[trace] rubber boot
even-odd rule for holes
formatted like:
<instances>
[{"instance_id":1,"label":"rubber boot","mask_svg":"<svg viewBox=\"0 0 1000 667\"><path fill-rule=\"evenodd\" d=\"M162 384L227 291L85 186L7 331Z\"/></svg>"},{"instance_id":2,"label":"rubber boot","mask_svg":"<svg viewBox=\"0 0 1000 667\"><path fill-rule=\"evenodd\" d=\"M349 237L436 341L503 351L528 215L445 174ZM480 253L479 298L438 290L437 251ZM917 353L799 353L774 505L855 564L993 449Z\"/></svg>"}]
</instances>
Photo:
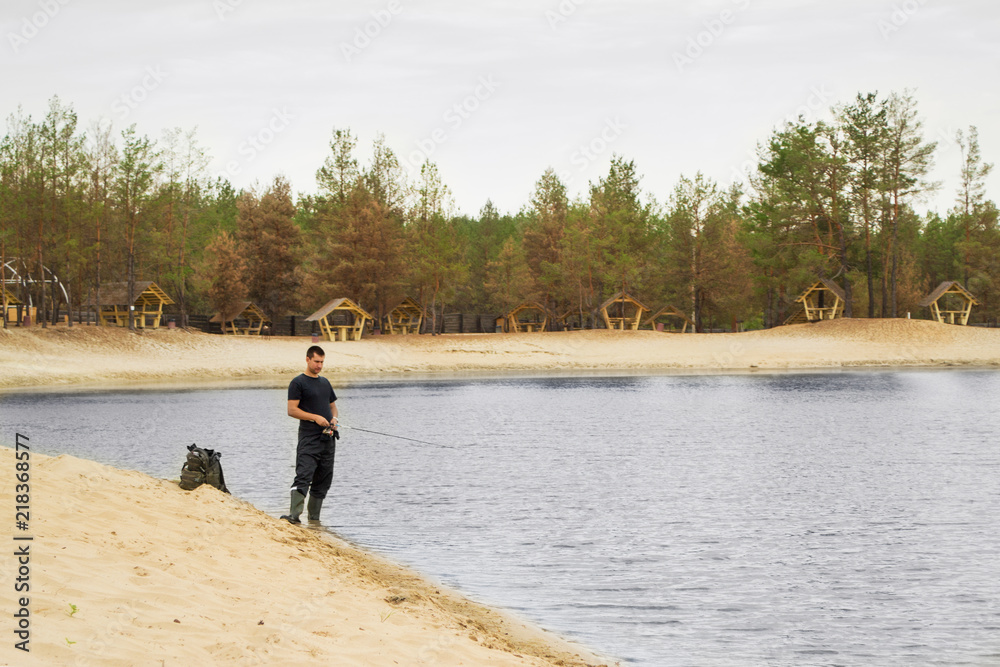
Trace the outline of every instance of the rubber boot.
<instances>
[{"instance_id":1,"label":"rubber boot","mask_svg":"<svg viewBox=\"0 0 1000 667\"><path fill-rule=\"evenodd\" d=\"M298 491L296 488L291 491L290 504L290 511L288 515L282 515L280 518L288 521L293 524L300 524L301 522L300 518L305 502L306 496Z\"/></svg>"},{"instance_id":2,"label":"rubber boot","mask_svg":"<svg viewBox=\"0 0 1000 667\"><path fill-rule=\"evenodd\" d=\"M311 495L310 494L307 505L308 519L312 521L319 521L320 513L324 498L317 498Z\"/></svg>"}]
</instances>

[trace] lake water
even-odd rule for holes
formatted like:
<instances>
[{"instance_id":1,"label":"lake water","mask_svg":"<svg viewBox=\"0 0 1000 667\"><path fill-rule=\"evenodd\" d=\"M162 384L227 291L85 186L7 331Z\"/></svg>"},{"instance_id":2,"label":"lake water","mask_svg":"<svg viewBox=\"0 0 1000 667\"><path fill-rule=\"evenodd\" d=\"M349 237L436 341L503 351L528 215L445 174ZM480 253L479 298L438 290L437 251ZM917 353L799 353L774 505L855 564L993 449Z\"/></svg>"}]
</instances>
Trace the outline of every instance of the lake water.
<instances>
[{"instance_id":1,"label":"lake water","mask_svg":"<svg viewBox=\"0 0 1000 667\"><path fill-rule=\"evenodd\" d=\"M334 376L343 424L432 441L427 445L345 429L338 445L334 484L323 518L338 534L408 564L485 602L499 605L634 665L1000 665L1000 372L936 371L691 376L677 375L341 382ZM219 449L232 493L275 515L286 511L297 424L285 415L284 388L7 394L0 397L4 444L19 430L44 454L66 453L176 479L190 442Z\"/></svg>"}]
</instances>

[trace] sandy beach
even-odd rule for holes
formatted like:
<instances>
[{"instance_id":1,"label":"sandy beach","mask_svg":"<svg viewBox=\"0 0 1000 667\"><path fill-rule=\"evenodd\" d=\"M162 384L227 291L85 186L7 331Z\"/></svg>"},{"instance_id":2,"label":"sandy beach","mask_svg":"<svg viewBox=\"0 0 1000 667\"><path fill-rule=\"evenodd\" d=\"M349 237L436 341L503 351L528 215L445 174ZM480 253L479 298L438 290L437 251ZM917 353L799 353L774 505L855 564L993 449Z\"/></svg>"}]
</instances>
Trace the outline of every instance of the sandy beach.
<instances>
[{"instance_id":1,"label":"sandy beach","mask_svg":"<svg viewBox=\"0 0 1000 667\"><path fill-rule=\"evenodd\" d=\"M290 525L207 486L187 493L174 482L66 456L31 455L30 531L30 582L31 654L14 649L12 614L20 605L11 585L0 594L8 621L8 639L0 645L0 665L336 664L341 665L589 665L617 664L508 615L473 602L405 568L361 550L324 531ZM375 337L356 342L325 342L327 376L345 378L434 373L563 372L567 371L764 372L784 370L907 367L1000 367L1000 331L907 320L839 320L738 334L666 334L649 331ZM141 332L81 326L0 330L0 391L167 382L191 387L209 382L285 381L302 370L309 338L241 338L175 330ZM0 483L0 499L13 514L16 494L14 474L4 474ZM6 582L13 581L19 567L15 556L0 559ZM12 472L16 463L12 449L0 447L0 465Z\"/></svg>"},{"instance_id":2,"label":"sandy beach","mask_svg":"<svg viewBox=\"0 0 1000 667\"><path fill-rule=\"evenodd\" d=\"M524 666L612 664L577 646L505 614L473 602L402 567L353 547L321 529L291 526L207 485L186 493L174 482L67 456L31 455L30 529L31 542L8 540L8 548L28 546L29 591L17 594L30 598L30 654L15 648L13 613L20 608L11 583L0 595L6 619L5 639L0 645L0 665L470 665ZM15 498L13 474L4 474L0 499L13 513ZM0 560L5 582L12 583L20 566L11 554ZM14 450L0 447L0 467L14 471Z\"/></svg>"},{"instance_id":3,"label":"sandy beach","mask_svg":"<svg viewBox=\"0 0 1000 667\"><path fill-rule=\"evenodd\" d=\"M836 369L856 367L1000 366L1000 330L947 325L921 320L881 320L845 319L734 334L669 334L650 331L587 331L522 334L483 334L383 336L348 342L321 342L327 352L326 373L350 376L419 373L477 372L628 371L759 371L795 369ZM0 330L0 388L169 381L186 383L286 377L301 371L309 338L221 336L183 330L154 330L131 334L121 329L79 326Z\"/></svg>"}]
</instances>

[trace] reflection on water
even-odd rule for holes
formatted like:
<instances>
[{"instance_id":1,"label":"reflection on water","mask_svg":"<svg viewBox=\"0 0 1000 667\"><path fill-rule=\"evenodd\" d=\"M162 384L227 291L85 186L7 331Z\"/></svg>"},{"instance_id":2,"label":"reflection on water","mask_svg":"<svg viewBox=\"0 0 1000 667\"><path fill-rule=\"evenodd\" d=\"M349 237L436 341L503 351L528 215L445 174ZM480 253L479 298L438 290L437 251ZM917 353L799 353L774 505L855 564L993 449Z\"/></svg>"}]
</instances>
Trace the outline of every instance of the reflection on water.
<instances>
[{"instance_id":1,"label":"reflection on water","mask_svg":"<svg viewBox=\"0 0 1000 667\"><path fill-rule=\"evenodd\" d=\"M383 551L484 601L503 605L595 648L641 665L982 664L1000 663L1000 451L996 445L998 372L914 372L714 376L653 376L356 383L337 387L343 423L448 445L436 447L346 429L338 447L334 488L324 510L335 531L358 543ZM273 514L284 512L292 474L296 423L285 415L284 389L254 389L17 394L0 397L4 441L19 429L44 453L68 453L175 479L190 442L222 450L227 481L234 494Z\"/></svg>"}]
</instances>

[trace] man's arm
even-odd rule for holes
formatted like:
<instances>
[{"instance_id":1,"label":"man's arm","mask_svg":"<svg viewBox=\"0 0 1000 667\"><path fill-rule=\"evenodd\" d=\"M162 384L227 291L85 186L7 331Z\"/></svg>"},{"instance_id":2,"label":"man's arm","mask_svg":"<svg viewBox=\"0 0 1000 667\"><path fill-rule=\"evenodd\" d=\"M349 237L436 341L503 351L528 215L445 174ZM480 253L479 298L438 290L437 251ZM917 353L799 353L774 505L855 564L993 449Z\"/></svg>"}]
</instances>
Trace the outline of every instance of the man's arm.
<instances>
[{"instance_id":1,"label":"man's arm","mask_svg":"<svg viewBox=\"0 0 1000 667\"><path fill-rule=\"evenodd\" d=\"M306 412L298 407L300 400L288 400L288 407L287 412L288 416L304 421L312 421L323 427L328 426L330 422L321 415ZM336 410L332 403L334 418L336 415Z\"/></svg>"},{"instance_id":2,"label":"man's arm","mask_svg":"<svg viewBox=\"0 0 1000 667\"><path fill-rule=\"evenodd\" d=\"M331 402L330 405L332 417L332 422L336 427L338 420L339 422L338 416L338 412L337 407L335 402Z\"/></svg>"}]
</instances>

